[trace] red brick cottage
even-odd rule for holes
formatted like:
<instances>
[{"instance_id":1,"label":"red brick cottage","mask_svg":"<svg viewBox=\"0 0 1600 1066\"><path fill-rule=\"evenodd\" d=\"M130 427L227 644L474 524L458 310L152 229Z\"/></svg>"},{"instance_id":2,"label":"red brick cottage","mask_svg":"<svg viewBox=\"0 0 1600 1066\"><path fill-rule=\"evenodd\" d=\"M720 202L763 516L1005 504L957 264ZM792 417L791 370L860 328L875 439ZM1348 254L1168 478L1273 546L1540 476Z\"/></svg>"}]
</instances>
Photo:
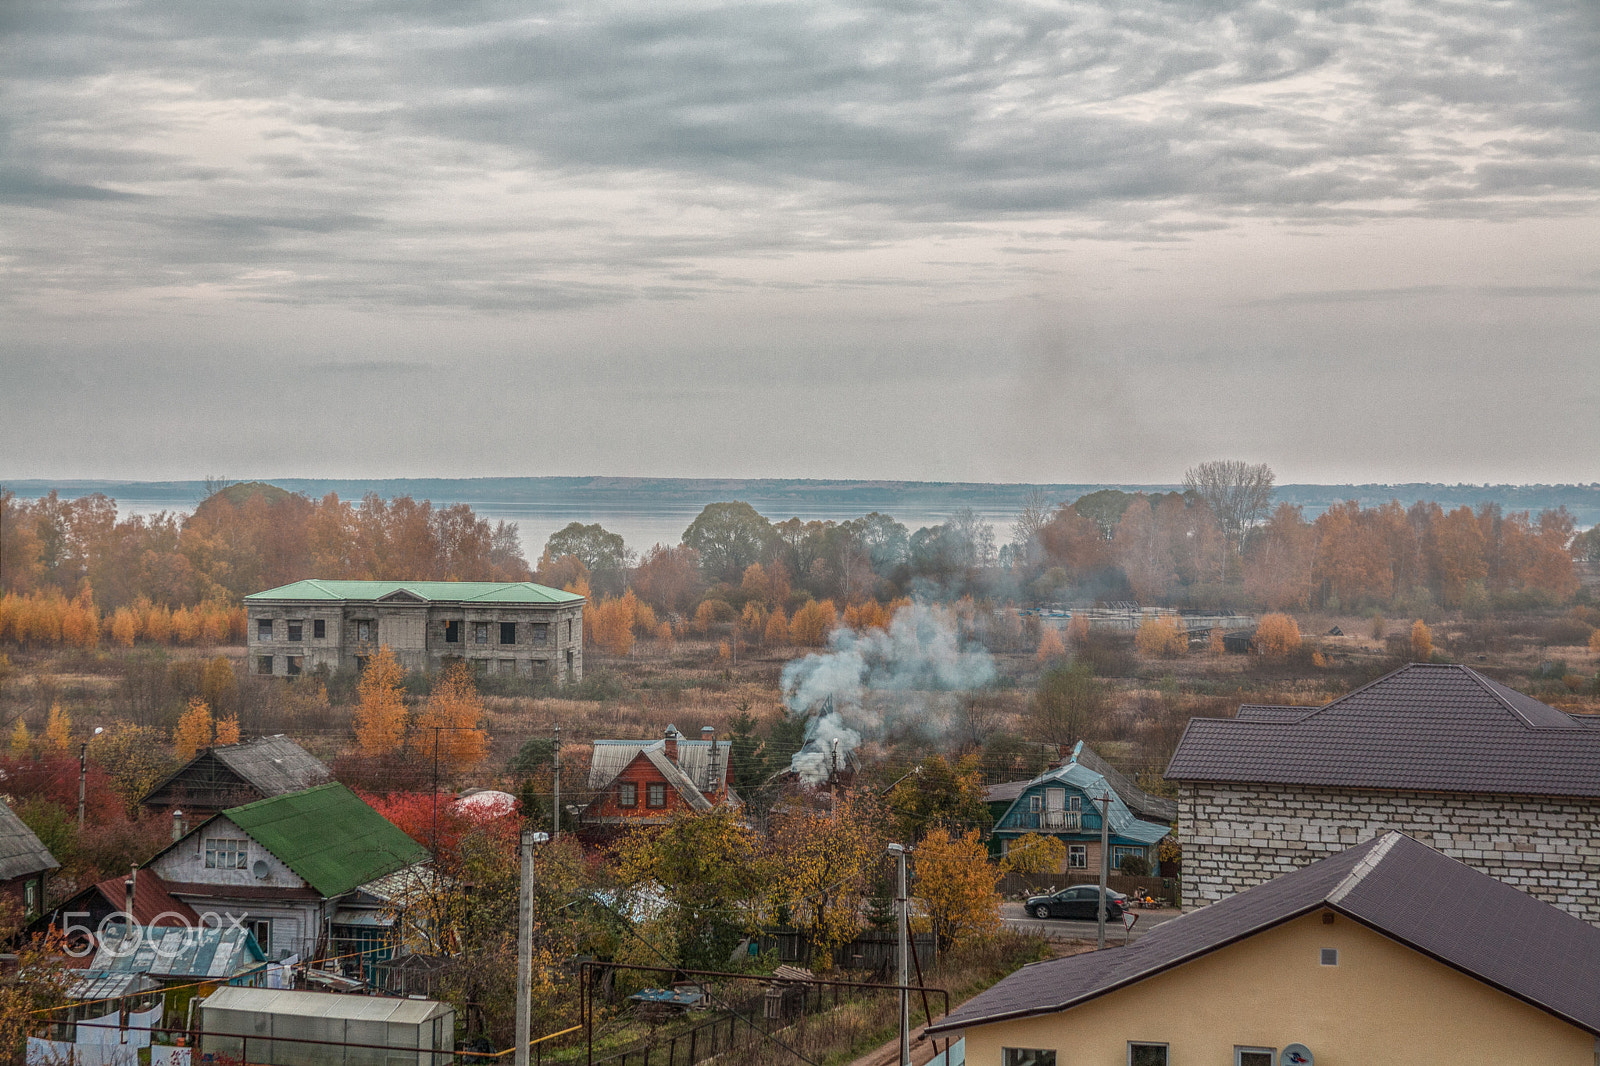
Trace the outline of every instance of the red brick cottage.
<instances>
[{"instance_id":1,"label":"red brick cottage","mask_svg":"<svg viewBox=\"0 0 1600 1066\"><path fill-rule=\"evenodd\" d=\"M741 803L733 788L729 761L731 742L717 740L711 727L704 728L701 740L687 741L670 724L658 741L600 739L594 741L587 787L597 795L580 814L580 825L586 837L605 837L632 826L663 825L681 813L709 810L716 806Z\"/></svg>"}]
</instances>

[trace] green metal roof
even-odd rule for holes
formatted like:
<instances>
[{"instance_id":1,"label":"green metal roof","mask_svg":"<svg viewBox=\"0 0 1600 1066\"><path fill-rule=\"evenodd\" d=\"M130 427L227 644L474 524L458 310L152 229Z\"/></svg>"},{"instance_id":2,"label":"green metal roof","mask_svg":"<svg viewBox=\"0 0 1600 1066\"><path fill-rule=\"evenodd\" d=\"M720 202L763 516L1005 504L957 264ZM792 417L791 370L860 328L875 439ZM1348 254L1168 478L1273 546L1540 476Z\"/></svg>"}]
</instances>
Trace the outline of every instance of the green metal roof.
<instances>
[{"instance_id":1,"label":"green metal roof","mask_svg":"<svg viewBox=\"0 0 1600 1066\"><path fill-rule=\"evenodd\" d=\"M427 859L428 851L340 783L333 783L267 799L223 811L224 815L327 898L340 895L384 875Z\"/></svg>"},{"instance_id":2,"label":"green metal roof","mask_svg":"<svg viewBox=\"0 0 1600 1066\"><path fill-rule=\"evenodd\" d=\"M367 581L307 579L246 596L246 602L275 601L377 601L395 592L406 591L427 602L556 605L582 602L582 596L527 582L403 581Z\"/></svg>"}]
</instances>

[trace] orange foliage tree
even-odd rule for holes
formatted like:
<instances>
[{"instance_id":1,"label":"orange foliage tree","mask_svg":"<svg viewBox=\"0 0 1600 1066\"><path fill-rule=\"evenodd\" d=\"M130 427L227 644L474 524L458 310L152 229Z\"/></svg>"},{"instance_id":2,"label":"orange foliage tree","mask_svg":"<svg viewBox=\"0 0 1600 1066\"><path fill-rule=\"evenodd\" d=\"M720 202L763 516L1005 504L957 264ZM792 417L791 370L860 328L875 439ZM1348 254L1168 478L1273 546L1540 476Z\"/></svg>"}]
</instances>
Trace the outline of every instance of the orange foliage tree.
<instances>
[{"instance_id":1,"label":"orange foliage tree","mask_svg":"<svg viewBox=\"0 0 1600 1066\"><path fill-rule=\"evenodd\" d=\"M1046 662L1066 654L1066 648L1059 628L1053 625L1047 625L1043 629L1036 653L1036 659L1040 662Z\"/></svg>"},{"instance_id":2,"label":"orange foliage tree","mask_svg":"<svg viewBox=\"0 0 1600 1066\"><path fill-rule=\"evenodd\" d=\"M180 760L188 760L202 749L212 745L214 736L214 725L210 708L201 698L195 697L189 701L188 707L180 717L175 730L173 744L175 753Z\"/></svg>"},{"instance_id":3,"label":"orange foliage tree","mask_svg":"<svg viewBox=\"0 0 1600 1066\"><path fill-rule=\"evenodd\" d=\"M916 849L914 894L926 904L928 919L940 950L947 950L955 944L980 940L993 934L1000 928L1000 899L996 889L998 871L988 860L986 849L976 829L955 838L943 827L928 832Z\"/></svg>"},{"instance_id":4,"label":"orange foliage tree","mask_svg":"<svg viewBox=\"0 0 1600 1066\"><path fill-rule=\"evenodd\" d=\"M1266 656L1283 657L1295 651L1301 646L1302 638L1297 624L1293 618L1281 613L1273 613L1262 616L1255 634L1255 646L1258 653Z\"/></svg>"},{"instance_id":5,"label":"orange foliage tree","mask_svg":"<svg viewBox=\"0 0 1600 1066\"><path fill-rule=\"evenodd\" d=\"M1188 634L1176 618L1167 614L1145 619L1138 628L1135 640L1139 652L1147 657L1158 658L1176 658L1186 654L1188 647Z\"/></svg>"},{"instance_id":6,"label":"orange foliage tree","mask_svg":"<svg viewBox=\"0 0 1600 1066\"><path fill-rule=\"evenodd\" d=\"M413 741L419 755L438 758L440 766L454 772L466 770L482 761L488 750L488 735L482 728L485 708L464 662L455 662L436 681L425 707L418 719Z\"/></svg>"},{"instance_id":7,"label":"orange foliage tree","mask_svg":"<svg viewBox=\"0 0 1600 1066\"><path fill-rule=\"evenodd\" d=\"M836 622L836 611L833 602L829 600L820 601L810 600L796 611L789 624L789 638L792 643L804 647L818 647L824 645Z\"/></svg>"},{"instance_id":8,"label":"orange foliage tree","mask_svg":"<svg viewBox=\"0 0 1600 1066\"><path fill-rule=\"evenodd\" d=\"M369 660L358 684L358 703L354 713L354 724L358 747L363 755L382 756L398 750L404 740L406 715L402 686L403 672L389 647L383 644Z\"/></svg>"},{"instance_id":9,"label":"orange foliage tree","mask_svg":"<svg viewBox=\"0 0 1600 1066\"><path fill-rule=\"evenodd\" d=\"M1413 624L1410 631L1410 642L1413 660L1419 662L1427 662L1431 660L1433 652L1432 634L1430 629L1422 619L1416 619Z\"/></svg>"},{"instance_id":10,"label":"orange foliage tree","mask_svg":"<svg viewBox=\"0 0 1600 1066\"><path fill-rule=\"evenodd\" d=\"M784 612L781 608L774 608L768 616L763 634L764 642L769 645L784 645L789 643L790 635L789 624Z\"/></svg>"}]
</instances>

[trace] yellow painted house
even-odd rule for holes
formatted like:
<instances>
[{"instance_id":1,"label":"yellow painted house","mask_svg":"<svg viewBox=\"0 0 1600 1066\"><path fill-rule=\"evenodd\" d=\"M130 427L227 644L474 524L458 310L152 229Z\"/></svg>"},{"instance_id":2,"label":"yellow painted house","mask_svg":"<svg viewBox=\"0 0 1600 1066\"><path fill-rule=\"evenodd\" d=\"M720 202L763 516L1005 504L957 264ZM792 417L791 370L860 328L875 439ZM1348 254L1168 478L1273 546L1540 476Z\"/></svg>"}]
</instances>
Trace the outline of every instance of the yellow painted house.
<instances>
[{"instance_id":1,"label":"yellow painted house","mask_svg":"<svg viewBox=\"0 0 1600 1066\"><path fill-rule=\"evenodd\" d=\"M1134 944L1027 966L930 1027L930 1034L964 1031L967 1066L1378 1066L1422 1063L1551 1066L1600 1066L1600 929L1398 833L1391 833L1157 927Z\"/></svg>"}]
</instances>

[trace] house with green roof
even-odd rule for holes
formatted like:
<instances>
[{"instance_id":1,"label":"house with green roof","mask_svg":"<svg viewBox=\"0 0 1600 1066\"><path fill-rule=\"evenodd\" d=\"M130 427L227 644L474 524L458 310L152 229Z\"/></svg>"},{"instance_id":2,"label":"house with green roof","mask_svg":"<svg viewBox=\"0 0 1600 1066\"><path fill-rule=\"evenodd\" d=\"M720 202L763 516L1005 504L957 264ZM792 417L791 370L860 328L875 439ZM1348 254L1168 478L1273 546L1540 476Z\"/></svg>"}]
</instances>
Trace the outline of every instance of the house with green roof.
<instances>
[{"instance_id":1,"label":"house with green roof","mask_svg":"<svg viewBox=\"0 0 1600 1066\"><path fill-rule=\"evenodd\" d=\"M404 668L434 672L461 661L477 671L570 681L582 679L584 597L529 582L402 581L355 581L307 579L245 597L251 669L258 674L293 677L324 665L330 670L363 668L367 658L386 645Z\"/></svg>"},{"instance_id":2,"label":"house with green roof","mask_svg":"<svg viewBox=\"0 0 1600 1066\"><path fill-rule=\"evenodd\" d=\"M179 837L144 866L159 875L171 895L198 913L203 924L248 928L269 958L308 957L336 941L361 938L357 930L387 929L394 917L389 906L396 874L427 878L428 851L342 784L331 783L226 809L183 833L180 812L174 813Z\"/></svg>"}]
</instances>

